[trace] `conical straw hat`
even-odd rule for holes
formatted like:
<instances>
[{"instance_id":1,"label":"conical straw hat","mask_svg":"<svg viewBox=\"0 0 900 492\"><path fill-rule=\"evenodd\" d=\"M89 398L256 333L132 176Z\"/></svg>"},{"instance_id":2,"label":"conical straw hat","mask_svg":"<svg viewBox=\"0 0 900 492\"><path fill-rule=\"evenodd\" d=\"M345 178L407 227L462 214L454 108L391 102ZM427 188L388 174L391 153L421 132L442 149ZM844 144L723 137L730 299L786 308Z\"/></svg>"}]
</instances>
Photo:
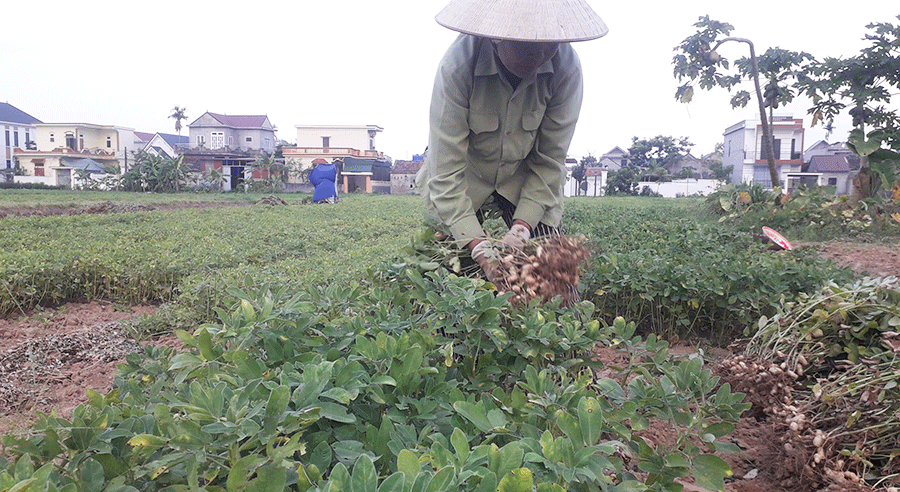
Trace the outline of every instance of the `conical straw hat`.
<instances>
[{"instance_id":1,"label":"conical straw hat","mask_svg":"<svg viewBox=\"0 0 900 492\"><path fill-rule=\"evenodd\" d=\"M437 23L452 30L487 38L539 42L568 42L581 41L599 38L608 33L608 28L602 20L584 0L452 0L435 18Z\"/></svg>"}]
</instances>

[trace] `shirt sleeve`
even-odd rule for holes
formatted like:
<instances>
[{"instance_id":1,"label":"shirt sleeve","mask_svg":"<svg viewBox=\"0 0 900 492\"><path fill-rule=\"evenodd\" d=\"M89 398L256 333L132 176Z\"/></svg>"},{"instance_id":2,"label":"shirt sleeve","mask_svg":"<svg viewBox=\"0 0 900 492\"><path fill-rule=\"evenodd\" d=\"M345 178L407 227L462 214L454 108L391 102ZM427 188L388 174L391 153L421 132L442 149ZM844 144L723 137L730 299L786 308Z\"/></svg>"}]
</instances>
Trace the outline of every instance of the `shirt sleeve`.
<instances>
[{"instance_id":1,"label":"shirt sleeve","mask_svg":"<svg viewBox=\"0 0 900 492\"><path fill-rule=\"evenodd\" d=\"M430 129L428 151L425 161L430 177L427 183L429 198L441 221L448 226L454 238L463 243L484 235L481 225L477 219L471 199L467 196L467 184L465 176L469 135L468 113L472 79L471 70L467 63L454 62L454 58L448 55L440 65L435 80L430 107Z\"/></svg>"},{"instance_id":2,"label":"shirt sleeve","mask_svg":"<svg viewBox=\"0 0 900 492\"><path fill-rule=\"evenodd\" d=\"M524 220L533 228L540 222L553 226L559 226L562 217L563 207L563 190L566 174L565 162L569 146L573 137L583 98L583 81L580 63L573 50L568 52L570 56L562 57L559 66L555 70L555 75L560 77L554 81L553 95L547 107L538 130L533 148L525 160L529 173L524 182L514 218Z\"/></svg>"}]
</instances>

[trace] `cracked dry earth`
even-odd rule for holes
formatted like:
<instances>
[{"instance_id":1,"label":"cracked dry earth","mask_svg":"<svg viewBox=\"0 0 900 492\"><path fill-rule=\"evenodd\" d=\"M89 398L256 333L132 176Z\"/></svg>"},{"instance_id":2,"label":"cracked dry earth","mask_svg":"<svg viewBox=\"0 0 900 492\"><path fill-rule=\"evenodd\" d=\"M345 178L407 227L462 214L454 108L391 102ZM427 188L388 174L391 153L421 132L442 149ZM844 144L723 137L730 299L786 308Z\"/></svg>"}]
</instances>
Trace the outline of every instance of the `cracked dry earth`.
<instances>
[{"instance_id":1,"label":"cracked dry earth","mask_svg":"<svg viewBox=\"0 0 900 492\"><path fill-rule=\"evenodd\" d=\"M38 412L68 416L75 407L86 402L86 390L91 389L103 393L110 391L117 367L127 354L141 349L140 344L128 336L119 326L123 320L153 314L153 306L133 306L124 310L102 302L66 304L54 309L43 309L15 317L0 320L0 435L26 433ZM735 476L728 480L725 490L731 492L792 492L815 489L792 483L781 442L771 422L751 410L747 413L729 438L743 450L740 454L722 456L733 468ZM900 275L900 245L820 243L799 246L813 248L817 253L863 274L874 276ZM845 481L835 480L818 492L857 491L873 490ZM706 350L711 355L710 368L716 370L718 361L733 355L726 350ZM613 365L621 354L601 351L597 354ZM651 429L647 440L666 439L664 430L654 434ZM152 343L167 344L177 343L177 339L170 337ZM686 480L685 491L702 491ZM694 347L683 345L672 350L691 351Z\"/></svg>"}]
</instances>

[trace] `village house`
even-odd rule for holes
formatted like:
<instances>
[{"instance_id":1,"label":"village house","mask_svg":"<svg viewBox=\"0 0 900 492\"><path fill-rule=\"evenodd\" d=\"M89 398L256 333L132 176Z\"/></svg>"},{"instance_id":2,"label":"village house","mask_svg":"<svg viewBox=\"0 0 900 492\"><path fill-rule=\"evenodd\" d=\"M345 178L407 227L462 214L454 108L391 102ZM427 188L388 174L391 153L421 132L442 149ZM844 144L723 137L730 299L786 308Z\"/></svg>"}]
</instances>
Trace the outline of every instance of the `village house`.
<instances>
[{"instance_id":1,"label":"village house","mask_svg":"<svg viewBox=\"0 0 900 492\"><path fill-rule=\"evenodd\" d=\"M0 126L3 130L3 150L0 154L0 180L6 180L11 181L15 168L15 148L21 148L26 149L33 146L32 138L35 133L35 124L42 122L25 112L8 103L0 103Z\"/></svg>"},{"instance_id":2,"label":"village house","mask_svg":"<svg viewBox=\"0 0 900 492\"><path fill-rule=\"evenodd\" d=\"M127 164L135 138L133 129L108 125L101 125L86 123L35 123L34 145L32 149L16 149L15 156L23 175L15 178L16 182L38 182L50 185L73 186L75 173L79 170L94 173L119 172Z\"/></svg>"},{"instance_id":3,"label":"village house","mask_svg":"<svg viewBox=\"0 0 900 492\"><path fill-rule=\"evenodd\" d=\"M246 177L263 178L265 173L252 168L261 155L271 156L275 151L275 129L266 115L229 115L206 112L189 125L189 147L181 151L184 161L200 172L208 172L213 169L227 177L222 190L229 191L239 188Z\"/></svg>"},{"instance_id":4,"label":"village house","mask_svg":"<svg viewBox=\"0 0 900 492\"><path fill-rule=\"evenodd\" d=\"M732 183L757 183L769 188L773 187L767 161L762 149L762 129L760 120L749 119L737 123L727 128L724 133L724 148L723 163L724 167L733 166ZM801 182L802 176L804 137L803 120L787 115L775 115L771 124L774 142L773 149L778 176L784 187L785 191L789 191Z\"/></svg>"},{"instance_id":5,"label":"village house","mask_svg":"<svg viewBox=\"0 0 900 492\"><path fill-rule=\"evenodd\" d=\"M617 171L627 164L628 158L628 153L620 147L616 146L598 158L598 166L609 171Z\"/></svg>"},{"instance_id":6,"label":"village house","mask_svg":"<svg viewBox=\"0 0 900 492\"><path fill-rule=\"evenodd\" d=\"M153 134L141 132L135 132L139 145L134 148L148 153L166 158L173 159L180 155L186 150L190 148L190 138L185 136L161 133L157 133Z\"/></svg>"},{"instance_id":7,"label":"village house","mask_svg":"<svg viewBox=\"0 0 900 492\"><path fill-rule=\"evenodd\" d=\"M390 175L391 184L390 191L391 194L420 194L415 184L416 176L424 162L421 160L398 160L394 162Z\"/></svg>"},{"instance_id":8,"label":"village house","mask_svg":"<svg viewBox=\"0 0 900 492\"><path fill-rule=\"evenodd\" d=\"M299 173L292 173L286 185L286 191L302 191L306 185L302 177L304 173L312 168L314 159L325 159L328 163L338 158L343 163L339 185L345 193L357 191L370 193L375 192L389 193L390 189L390 160L376 149L374 139L383 129L376 125L296 125L297 133L297 145L283 147L282 151L286 165Z\"/></svg>"}]
</instances>

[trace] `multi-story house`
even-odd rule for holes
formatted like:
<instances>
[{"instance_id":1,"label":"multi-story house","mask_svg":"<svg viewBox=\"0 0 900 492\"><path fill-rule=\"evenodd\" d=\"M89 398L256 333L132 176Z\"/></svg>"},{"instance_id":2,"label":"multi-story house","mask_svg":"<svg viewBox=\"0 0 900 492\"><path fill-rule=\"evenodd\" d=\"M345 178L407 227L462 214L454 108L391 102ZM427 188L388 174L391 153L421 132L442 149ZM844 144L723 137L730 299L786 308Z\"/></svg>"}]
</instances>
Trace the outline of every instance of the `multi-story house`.
<instances>
[{"instance_id":1,"label":"multi-story house","mask_svg":"<svg viewBox=\"0 0 900 492\"><path fill-rule=\"evenodd\" d=\"M101 125L86 123L35 123L34 145L32 149L16 149L15 154L19 166L29 180L52 185L72 186L73 178L75 170L85 170L91 172L120 171L128 160L135 138L133 129L108 125Z\"/></svg>"},{"instance_id":2,"label":"multi-story house","mask_svg":"<svg viewBox=\"0 0 900 492\"><path fill-rule=\"evenodd\" d=\"M246 176L261 177L258 171L252 170L252 164L259 159L261 154L271 156L275 151L275 129L266 115L229 115L207 112L188 125L189 131L190 148L183 151L184 160L203 173L214 169L227 177L223 188L227 191L235 189L241 185Z\"/></svg>"},{"instance_id":3,"label":"multi-story house","mask_svg":"<svg viewBox=\"0 0 900 492\"><path fill-rule=\"evenodd\" d=\"M724 133L724 153L722 162L725 167L733 164L732 183L757 183L771 189L772 184L767 160L762 150L762 130L760 120L748 119L735 124L727 128ZM804 135L803 120L787 116L774 115L771 124L774 142L773 150L777 172L786 192L800 182L800 175L803 162L802 150L804 145Z\"/></svg>"},{"instance_id":4,"label":"multi-story house","mask_svg":"<svg viewBox=\"0 0 900 492\"><path fill-rule=\"evenodd\" d=\"M3 145L0 154L0 179L11 180L15 167L15 148L26 149L33 146L33 140L35 132L35 124L42 122L8 103L0 102L0 127L4 131L0 141Z\"/></svg>"},{"instance_id":5,"label":"multi-story house","mask_svg":"<svg viewBox=\"0 0 900 492\"><path fill-rule=\"evenodd\" d=\"M344 192L360 191L369 192L390 189L390 160L385 158L384 154L376 150L374 138L383 129L376 125L297 125L297 145L282 148L286 164L299 171L304 171L312 168L313 159L324 159L329 162L339 158L344 164L339 180ZM298 181L296 177L291 181Z\"/></svg>"}]
</instances>

